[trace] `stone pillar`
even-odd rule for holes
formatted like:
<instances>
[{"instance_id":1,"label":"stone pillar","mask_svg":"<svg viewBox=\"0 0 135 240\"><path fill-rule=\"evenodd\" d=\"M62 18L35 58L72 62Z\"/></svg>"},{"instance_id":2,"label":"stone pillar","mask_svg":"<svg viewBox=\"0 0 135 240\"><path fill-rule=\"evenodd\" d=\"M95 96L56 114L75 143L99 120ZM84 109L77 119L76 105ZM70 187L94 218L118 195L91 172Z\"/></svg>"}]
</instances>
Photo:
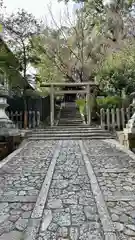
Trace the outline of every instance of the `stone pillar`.
<instances>
[{"instance_id":1,"label":"stone pillar","mask_svg":"<svg viewBox=\"0 0 135 240\"><path fill-rule=\"evenodd\" d=\"M50 120L51 128L54 124L54 87L55 86L51 85L50 90Z\"/></svg>"},{"instance_id":2,"label":"stone pillar","mask_svg":"<svg viewBox=\"0 0 135 240\"><path fill-rule=\"evenodd\" d=\"M86 100L87 108L87 124L90 125L91 125L91 114L90 101L90 86L88 83L87 88Z\"/></svg>"}]
</instances>

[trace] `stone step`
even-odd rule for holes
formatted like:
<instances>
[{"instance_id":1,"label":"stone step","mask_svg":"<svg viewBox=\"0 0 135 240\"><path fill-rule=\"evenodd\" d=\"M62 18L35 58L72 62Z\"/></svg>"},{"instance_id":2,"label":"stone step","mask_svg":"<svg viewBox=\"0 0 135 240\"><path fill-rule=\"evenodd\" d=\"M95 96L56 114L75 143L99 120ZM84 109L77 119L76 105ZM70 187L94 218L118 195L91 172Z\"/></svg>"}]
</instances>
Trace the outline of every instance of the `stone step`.
<instances>
[{"instance_id":1,"label":"stone step","mask_svg":"<svg viewBox=\"0 0 135 240\"><path fill-rule=\"evenodd\" d=\"M60 116L60 121L61 119L66 120L80 120L81 119L80 115L79 117L73 116L67 117L69 116Z\"/></svg>"},{"instance_id":2,"label":"stone step","mask_svg":"<svg viewBox=\"0 0 135 240\"><path fill-rule=\"evenodd\" d=\"M82 120L61 120L60 119L59 124L61 123L65 123L65 125L68 123L73 123L71 124L77 123L75 124L82 123L83 123Z\"/></svg>"},{"instance_id":3,"label":"stone step","mask_svg":"<svg viewBox=\"0 0 135 240\"><path fill-rule=\"evenodd\" d=\"M60 121L59 120L58 125L72 125L70 126L74 125L78 125L76 126L81 125L84 123L81 121L68 121L64 120L66 121Z\"/></svg>"},{"instance_id":4,"label":"stone step","mask_svg":"<svg viewBox=\"0 0 135 240\"><path fill-rule=\"evenodd\" d=\"M66 113L70 115L71 115L74 114L72 115L79 114L81 113L78 111L74 111L74 109L70 109L72 110L68 110L66 111L62 110L61 113L66 114Z\"/></svg>"},{"instance_id":5,"label":"stone step","mask_svg":"<svg viewBox=\"0 0 135 240\"><path fill-rule=\"evenodd\" d=\"M106 131L104 132L108 131L97 127L91 127L87 125L73 126L72 125L70 126L65 125L61 126L57 125L58 126L49 127L51 126L45 127L47 128L34 129L33 132L37 132L52 131L63 131L61 132L66 131L74 131L72 132L77 131L84 131L82 130L86 131L84 130L89 131Z\"/></svg>"},{"instance_id":6,"label":"stone step","mask_svg":"<svg viewBox=\"0 0 135 240\"><path fill-rule=\"evenodd\" d=\"M78 126L76 124L76 128L85 128L98 129L103 129L98 125L94 125L96 124L91 125L83 124L84 125ZM52 129L53 128L63 128L61 127L66 128L67 126L68 125L63 125L62 127L58 125L55 125L51 127L49 126L46 126L47 130L48 128L49 127ZM73 128L72 124L70 128Z\"/></svg>"},{"instance_id":7,"label":"stone step","mask_svg":"<svg viewBox=\"0 0 135 240\"><path fill-rule=\"evenodd\" d=\"M62 116L61 115L60 120L73 120L71 121L76 120L81 120L81 119L80 115L79 117L73 116L67 117L69 116Z\"/></svg>"},{"instance_id":8,"label":"stone step","mask_svg":"<svg viewBox=\"0 0 135 240\"><path fill-rule=\"evenodd\" d=\"M77 122L81 121L82 123L82 119L80 117L79 119L75 118L70 118L70 120L67 116L66 118L61 118L60 117L59 122Z\"/></svg>"},{"instance_id":9,"label":"stone step","mask_svg":"<svg viewBox=\"0 0 135 240\"><path fill-rule=\"evenodd\" d=\"M71 116L80 116L80 113L78 112L73 112L69 111L71 112L61 112L62 117L63 116L66 115L70 117Z\"/></svg>"},{"instance_id":10,"label":"stone step","mask_svg":"<svg viewBox=\"0 0 135 240\"><path fill-rule=\"evenodd\" d=\"M73 122L74 121L79 122L77 121L82 121L81 117L80 119L79 117L78 119L74 117L75 118L69 118L67 117L63 118L61 117L59 121L68 121L69 123L69 121Z\"/></svg>"},{"instance_id":11,"label":"stone step","mask_svg":"<svg viewBox=\"0 0 135 240\"><path fill-rule=\"evenodd\" d=\"M49 137L54 136L63 137L63 136L67 137L71 136L72 137L80 137L78 136L83 137L98 136L104 137L103 138L107 136L112 136L108 133L103 133L105 134L101 133L54 133L56 134L52 133L51 133L36 134L36 133L34 134L31 134L30 137L40 137L38 138L43 137Z\"/></svg>"},{"instance_id":12,"label":"stone step","mask_svg":"<svg viewBox=\"0 0 135 240\"><path fill-rule=\"evenodd\" d=\"M41 140L48 139L46 140L52 139L56 140L63 139L102 139L113 138L110 133L110 132L100 128L101 127L91 127L87 125L79 125L81 126L74 125L76 126L62 125L64 126L59 126L49 127L45 129L39 129L35 130L28 135L28 138L32 140L41 139Z\"/></svg>"},{"instance_id":13,"label":"stone step","mask_svg":"<svg viewBox=\"0 0 135 240\"><path fill-rule=\"evenodd\" d=\"M72 118L74 117L69 117L65 116L64 118L63 116L59 118L61 119L59 120L70 121L80 121L81 119L81 117L75 118L77 117Z\"/></svg>"},{"instance_id":14,"label":"stone step","mask_svg":"<svg viewBox=\"0 0 135 240\"><path fill-rule=\"evenodd\" d=\"M109 135L105 137L106 136L100 136L97 135L93 136L58 136L42 137L31 137L27 139L31 141L46 140L73 140L88 139L100 139L98 140L107 139L113 139L113 137Z\"/></svg>"},{"instance_id":15,"label":"stone step","mask_svg":"<svg viewBox=\"0 0 135 240\"><path fill-rule=\"evenodd\" d=\"M82 121L78 122L74 122L73 120L73 122L69 121L70 122L66 121L62 121L61 123L61 121L57 124L62 125L80 125L84 123Z\"/></svg>"},{"instance_id":16,"label":"stone step","mask_svg":"<svg viewBox=\"0 0 135 240\"><path fill-rule=\"evenodd\" d=\"M58 138L67 137L65 138L72 137L70 138L75 137L93 137L97 136L95 137L100 137L104 138L109 136L109 137L112 135L107 132L105 133L99 133L101 132L96 133L92 132L94 133L59 133L59 132L54 134L53 132L49 132L47 133L33 133L30 135L30 139L31 137L40 138L44 138L48 137L46 138L53 137L60 137Z\"/></svg>"},{"instance_id":17,"label":"stone step","mask_svg":"<svg viewBox=\"0 0 135 240\"><path fill-rule=\"evenodd\" d=\"M62 113L61 111L61 116L64 116L73 117L71 116L76 117L80 117L80 113L73 113L75 114L67 113Z\"/></svg>"},{"instance_id":18,"label":"stone step","mask_svg":"<svg viewBox=\"0 0 135 240\"><path fill-rule=\"evenodd\" d=\"M82 119L70 119L64 118L66 119L60 119L59 122L65 122L66 125L66 122L71 122L72 123L76 122L77 123L82 122Z\"/></svg>"},{"instance_id":19,"label":"stone step","mask_svg":"<svg viewBox=\"0 0 135 240\"><path fill-rule=\"evenodd\" d=\"M62 129L64 130L58 129L46 129L37 131L33 131L33 134L44 134L48 133L53 134L57 133L55 134L60 133L58 134L65 133L72 133L70 134L75 133L100 133L105 134L110 132L104 130L98 129L93 130L95 129L86 129L80 128L82 129Z\"/></svg>"},{"instance_id":20,"label":"stone step","mask_svg":"<svg viewBox=\"0 0 135 240\"><path fill-rule=\"evenodd\" d=\"M83 124L82 122L80 123L72 123L68 122L70 123L66 123L67 126L77 126L75 125L79 126ZM59 123L59 126L65 126L65 123L64 121L63 123Z\"/></svg>"},{"instance_id":21,"label":"stone step","mask_svg":"<svg viewBox=\"0 0 135 240\"><path fill-rule=\"evenodd\" d=\"M60 121L66 122L64 121L69 122L76 122L74 121L78 122L83 120L80 118L78 119L74 118L70 119L66 118L60 118L60 120L58 121L62 122Z\"/></svg>"}]
</instances>

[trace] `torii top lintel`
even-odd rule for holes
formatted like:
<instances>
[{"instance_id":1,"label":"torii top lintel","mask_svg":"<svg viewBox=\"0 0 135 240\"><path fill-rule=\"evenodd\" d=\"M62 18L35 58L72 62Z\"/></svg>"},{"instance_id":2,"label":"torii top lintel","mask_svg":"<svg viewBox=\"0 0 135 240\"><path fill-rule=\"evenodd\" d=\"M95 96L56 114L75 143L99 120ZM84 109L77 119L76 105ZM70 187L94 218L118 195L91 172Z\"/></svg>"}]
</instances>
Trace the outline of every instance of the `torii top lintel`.
<instances>
[{"instance_id":1,"label":"torii top lintel","mask_svg":"<svg viewBox=\"0 0 135 240\"><path fill-rule=\"evenodd\" d=\"M43 83L39 86L43 87L47 87L56 86L54 87L61 86L89 86L87 85L92 86L97 86L100 84L90 81L92 82L79 82L75 83L67 82L61 82L47 83Z\"/></svg>"}]
</instances>

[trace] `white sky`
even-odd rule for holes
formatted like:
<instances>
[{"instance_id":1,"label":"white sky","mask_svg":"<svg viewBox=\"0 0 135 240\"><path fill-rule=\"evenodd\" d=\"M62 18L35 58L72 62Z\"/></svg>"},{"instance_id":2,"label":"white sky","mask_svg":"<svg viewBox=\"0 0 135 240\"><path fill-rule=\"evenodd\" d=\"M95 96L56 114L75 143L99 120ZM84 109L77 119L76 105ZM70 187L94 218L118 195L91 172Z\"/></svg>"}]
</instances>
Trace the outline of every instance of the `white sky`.
<instances>
[{"instance_id":1,"label":"white sky","mask_svg":"<svg viewBox=\"0 0 135 240\"><path fill-rule=\"evenodd\" d=\"M64 2L65 1L58 3L58 1L56 0L19 0L4 0L4 4L6 7L6 12L9 13L17 11L18 8L22 9L22 8L31 13L37 18L47 18L48 21L52 21L49 19L51 19L50 15L48 12L48 5L51 3L53 15L55 18L55 20L59 21L60 17L60 15L64 15L64 12L66 9ZM68 4L68 8L70 12L71 15L73 15L74 3L70 0L70 1Z\"/></svg>"}]
</instances>

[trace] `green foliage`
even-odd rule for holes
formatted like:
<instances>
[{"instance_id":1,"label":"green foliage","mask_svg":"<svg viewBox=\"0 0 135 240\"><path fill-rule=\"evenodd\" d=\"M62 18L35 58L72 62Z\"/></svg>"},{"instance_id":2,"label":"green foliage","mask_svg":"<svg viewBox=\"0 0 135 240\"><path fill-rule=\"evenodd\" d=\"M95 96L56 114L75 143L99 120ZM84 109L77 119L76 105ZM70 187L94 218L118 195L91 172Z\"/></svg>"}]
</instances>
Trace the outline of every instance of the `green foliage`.
<instances>
[{"instance_id":1,"label":"green foliage","mask_svg":"<svg viewBox=\"0 0 135 240\"><path fill-rule=\"evenodd\" d=\"M81 98L76 100L76 104L78 107L81 115L87 117L87 113L86 110L89 105L91 112L91 114L93 119L96 119L96 113L98 109L97 108L97 102L95 96L92 96L91 94L90 100L88 105L88 102L85 100L87 99ZM87 103L87 107L86 106Z\"/></svg>"},{"instance_id":2,"label":"green foliage","mask_svg":"<svg viewBox=\"0 0 135 240\"><path fill-rule=\"evenodd\" d=\"M108 107L108 109L115 108L121 108L123 105L123 99L121 97L117 96L107 96L109 97L102 98L98 98L97 101L98 106L101 110L101 108L107 109Z\"/></svg>"},{"instance_id":3,"label":"green foliage","mask_svg":"<svg viewBox=\"0 0 135 240\"><path fill-rule=\"evenodd\" d=\"M46 27L44 33L36 38L38 39L37 43L38 47L37 53L37 57L42 51L42 60L39 62L45 61L47 68L44 70L42 64L37 66L40 73L39 75L42 75L41 71L43 71L46 76L47 81L52 78L56 79L56 70L54 75L54 77L52 73L57 67L57 72L61 72L68 81L88 81L94 69L102 56L101 50L102 40L102 32L103 24L100 22L105 22L101 14L98 15L99 10L103 11L102 0L96 2L92 1L86 3L84 7L79 9L76 13L76 21L73 23L69 16L67 16L67 23L68 27L62 26L58 27L56 22L52 19L55 26L56 30Z\"/></svg>"},{"instance_id":4,"label":"green foliage","mask_svg":"<svg viewBox=\"0 0 135 240\"><path fill-rule=\"evenodd\" d=\"M79 98L81 99L78 99L76 100L76 104L78 107L81 115L84 115L85 113L85 106L86 102L85 99Z\"/></svg>"},{"instance_id":5,"label":"green foliage","mask_svg":"<svg viewBox=\"0 0 135 240\"><path fill-rule=\"evenodd\" d=\"M1 23L0 25L0 33L4 32L3 31L3 27Z\"/></svg>"},{"instance_id":6,"label":"green foliage","mask_svg":"<svg viewBox=\"0 0 135 240\"><path fill-rule=\"evenodd\" d=\"M47 28L48 29L45 29L43 33L33 37L32 40L33 48L31 53L32 59L31 63L37 71L36 81L38 88L40 92L40 95L45 96L49 94L49 88L44 88L40 87L40 84L47 83L56 82L60 82L64 81L64 71L63 67L62 67L57 54L59 42L58 39L59 34L58 31ZM63 54L59 57L63 58Z\"/></svg>"},{"instance_id":7,"label":"green foliage","mask_svg":"<svg viewBox=\"0 0 135 240\"><path fill-rule=\"evenodd\" d=\"M32 41L31 43L32 36L38 33L40 28L40 26L38 22L33 15L28 13L24 10L22 10L24 9L20 10L16 13L14 13L7 17L7 16L3 19L2 23L4 27L5 33L5 37L7 37L7 42L14 54L17 58L20 64L23 71L23 77L26 78L26 75L27 67L30 61L31 57Z\"/></svg>"},{"instance_id":8,"label":"green foliage","mask_svg":"<svg viewBox=\"0 0 135 240\"><path fill-rule=\"evenodd\" d=\"M97 75L97 79L102 86L106 91L111 91L120 95L121 95L122 90L125 89L126 94L129 94L134 91L135 87L135 45L134 43L132 44L127 44L127 47L125 47L120 51L114 53L106 59Z\"/></svg>"},{"instance_id":9,"label":"green foliage","mask_svg":"<svg viewBox=\"0 0 135 240\"><path fill-rule=\"evenodd\" d=\"M132 6L135 1L131 0L117 1L114 0L114 5L112 12L105 8L103 4L103 0L85 0L87 1L79 0L74 0L74 2L81 3L78 11L83 12L83 29L84 29L83 33L84 37L83 48L84 50L83 55L83 59L87 59L87 61L84 61L84 69L92 69L89 75L92 75L92 72L96 70L100 65L102 60L106 57L106 53L114 50L114 48L117 48L117 43L126 36L126 32L124 28L127 24L127 15L128 17ZM79 32L82 31L80 27ZM78 15L77 18L78 20Z\"/></svg>"},{"instance_id":10,"label":"green foliage","mask_svg":"<svg viewBox=\"0 0 135 240\"><path fill-rule=\"evenodd\" d=\"M118 6L116 13L118 18L118 22L108 16L102 0L86 0L88 1L78 0L73 1L77 3L82 3L76 12L76 22L72 24L72 21L68 15L69 23L67 19L68 27L62 26L57 26L57 21L56 23L52 16L52 20L55 26L56 30L48 28L47 27L42 35L37 37L37 46L35 46L35 56L39 56L39 61L36 65L40 81L55 81L59 81L64 77L71 81L88 81L92 75L98 68L105 57L108 49L112 47L111 44L114 40L116 41L117 32L123 32L123 21L121 21L121 9L124 13L126 9L125 1L119 1ZM118 87L122 83L117 83ZM118 31L114 31L116 27ZM110 43L108 39L111 41Z\"/></svg>"},{"instance_id":11,"label":"green foliage","mask_svg":"<svg viewBox=\"0 0 135 240\"><path fill-rule=\"evenodd\" d=\"M127 12L129 12L134 1L130 0L128 1L117 1L116 8L113 17L107 14L107 10L104 6L102 0L74 0L74 2L84 4L80 4L80 8L76 11L76 22L74 23L69 18L68 27L62 26L58 26L54 19L55 30L44 25L44 32L41 33L40 25L32 15L22 10L17 13L12 15L4 20L3 25L8 35L9 43L20 63L22 67L24 80L26 77L26 71L30 61L37 70L37 83L61 81L68 79L68 81L88 81L104 59L106 58L107 49L108 47L112 51L117 48L117 44L112 46L112 42L117 42L116 34L119 30L123 33L123 24L122 17L125 22ZM126 93L130 93L135 86L135 69L134 65L135 59L133 52L135 52L133 48L130 52L128 48L123 51L118 52L113 54L106 59L97 75L97 78L105 91L111 91L120 95L124 87ZM80 112L84 111L83 103L77 103L80 107ZM95 100L91 100L90 105L95 105ZM127 55L130 56L127 62ZM117 26L120 21L120 23L117 29ZM49 90L47 89L45 93Z\"/></svg>"},{"instance_id":12,"label":"green foliage","mask_svg":"<svg viewBox=\"0 0 135 240\"><path fill-rule=\"evenodd\" d=\"M19 12L15 13L14 13L9 16L5 15L2 19L2 23L4 30L4 39L8 46L8 47L5 48L9 50L0 54L0 64L3 64L6 75L8 79L10 88L17 94L22 95L24 99L28 94L33 94L30 96L34 96L38 94L36 93L32 93L31 91L27 91L28 84L27 73L27 69L31 61L32 43L32 36L40 32L40 27L39 23L32 14L27 13L26 11L22 9L17 11Z\"/></svg>"}]
</instances>

